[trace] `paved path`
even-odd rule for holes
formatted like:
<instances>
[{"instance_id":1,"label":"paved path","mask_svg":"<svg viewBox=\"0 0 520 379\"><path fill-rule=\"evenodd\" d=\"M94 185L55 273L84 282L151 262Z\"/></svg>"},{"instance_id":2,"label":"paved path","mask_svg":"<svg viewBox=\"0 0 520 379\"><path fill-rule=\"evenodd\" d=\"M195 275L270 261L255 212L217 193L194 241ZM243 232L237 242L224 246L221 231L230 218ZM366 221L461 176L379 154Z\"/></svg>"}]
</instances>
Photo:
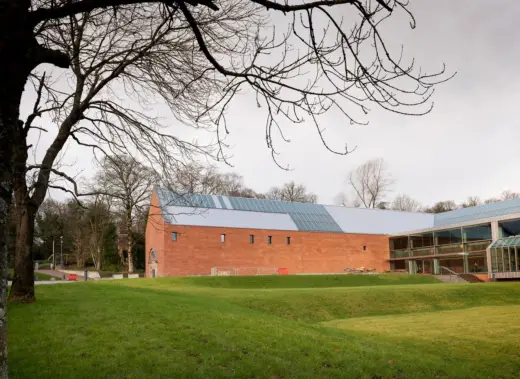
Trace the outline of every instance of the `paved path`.
<instances>
[{"instance_id":1,"label":"paved path","mask_svg":"<svg viewBox=\"0 0 520 379\"><path fill-rule=\"evenodd\" d=\"M37 285L58 284L69 283L76 283L73 281L60 280L56 280L54 281L35 281L34 284ZM8 281L8 285L10 286L12 285L12 281Z\"/></svg>"},{"instance_id":2,"label":"paved path","mask_svg":"<svg viewBox=\"0 0 520 379\"><path fill-rule=\"evenodd\" d=\"M54 270L42 269L35 271L37 272L51 276L57 277L59 278L63 278L64 274L61 272Z\"/></svg>"}]
</instances>

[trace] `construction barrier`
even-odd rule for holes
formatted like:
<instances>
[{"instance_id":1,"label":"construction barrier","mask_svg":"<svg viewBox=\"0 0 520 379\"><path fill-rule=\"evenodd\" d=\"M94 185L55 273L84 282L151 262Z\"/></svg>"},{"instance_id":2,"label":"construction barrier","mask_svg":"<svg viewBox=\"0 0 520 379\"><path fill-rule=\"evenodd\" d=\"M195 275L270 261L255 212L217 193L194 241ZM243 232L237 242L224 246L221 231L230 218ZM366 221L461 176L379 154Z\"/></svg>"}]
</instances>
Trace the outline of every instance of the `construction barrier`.
<instances>
[{"instance_id":1,"label":"construction barrier","mask_svg":"<svg viewBox=\"0 0 520 379\"><path fill-rule=\"evenodd\" d=\"M68 280L71 281L77 281L77 274L68 274Z\"/></svg>"}]
</instances>

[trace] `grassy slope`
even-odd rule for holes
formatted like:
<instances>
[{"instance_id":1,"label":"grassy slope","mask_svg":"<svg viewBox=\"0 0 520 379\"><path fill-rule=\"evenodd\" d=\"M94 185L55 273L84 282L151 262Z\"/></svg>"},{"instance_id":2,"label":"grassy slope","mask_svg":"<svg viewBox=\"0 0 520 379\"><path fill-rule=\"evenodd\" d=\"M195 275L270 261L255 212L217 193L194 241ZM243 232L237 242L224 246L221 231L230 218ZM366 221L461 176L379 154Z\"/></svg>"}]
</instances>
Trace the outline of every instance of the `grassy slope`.
<instances>
[{"instance_id":1,"label":"grassy slope","mask_svg":"<svg viewBox=\"0 0 520 379\"><path fill-rule=\"evenodd\" d=\"M320 275L260 276L246 277L242 276L216 277L195 277L173 278L164 278L160 280L170 285L221 288L249 289L290 288L319 288L342 287L367 286L409 284L418 284L439 283L438 280L430 276L410 275Z\"/></svg>"},{"instance_id":2,"label":"grassy slope","mask_svg":"<svg viewBox=\"0 0 520 379\"><path fill-rule=\"evenodd\" d=\"M457 309L461 312L476 312L471 307L489 304L502 305L504 323L509 319L518 326L517 308L505 304L520 304L520 284L462 285L423 285L305 289L221 289L212 284L202 284L201 278L186 278L83 283L37 287L38 303L30 305L10 305L9 312L10 369L12 378L36 377L41 378L149 378L196 377L285 378L300 377L367 378L390 377L402 378L467 377L517 377L519 360L508 348L504 350L490 341L479 341L479 349L469 349L466 345L410 338L410 334L382 333L385 323L405 316L381 318L383 327L371 331L363 330L363 322L356 328L345 328L344 322L336 321L338 328L315 323L341 318L382 314L403 314L405 309L411 316L424 317L423 310ZM519 331L513 328L508 331L510 338L519 338ZM466 314L460 313L455 319L464 320ZM409 327L399 326L410 331L416 324L412 322ZM482 329L481 333L486 336L490 332Z\"/></svg>"}]
</instances>

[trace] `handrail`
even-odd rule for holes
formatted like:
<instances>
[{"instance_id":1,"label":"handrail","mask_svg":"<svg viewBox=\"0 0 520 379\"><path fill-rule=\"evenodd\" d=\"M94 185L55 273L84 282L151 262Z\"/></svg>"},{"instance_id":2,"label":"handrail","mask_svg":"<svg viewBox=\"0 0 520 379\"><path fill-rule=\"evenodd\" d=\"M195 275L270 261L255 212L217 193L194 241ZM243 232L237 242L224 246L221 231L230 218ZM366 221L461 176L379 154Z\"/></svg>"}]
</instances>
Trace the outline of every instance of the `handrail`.
<instances>
[{"instance_id":1,"label":"handrail","mask_svg":"<svg viewBox=\"0 0 520 379\"><path fill-rule=\"evenodd\" d=\"M443 269L449 272L451 274L449 275L454 275L459 276L459 274L452 270L444 266L439 266L440 271L442 269Z\"/></svg>"}]
</instances>

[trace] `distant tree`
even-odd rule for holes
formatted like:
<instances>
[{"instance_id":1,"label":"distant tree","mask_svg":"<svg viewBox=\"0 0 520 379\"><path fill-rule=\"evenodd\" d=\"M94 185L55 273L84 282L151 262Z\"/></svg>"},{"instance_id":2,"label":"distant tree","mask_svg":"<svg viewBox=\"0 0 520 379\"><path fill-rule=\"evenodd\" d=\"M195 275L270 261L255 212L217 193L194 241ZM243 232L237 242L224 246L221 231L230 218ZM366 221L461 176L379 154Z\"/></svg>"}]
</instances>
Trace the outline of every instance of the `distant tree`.
<instances>
[{"instance_id":1,"label":"distant tree","mask_svg":"<svg viewBox=\"0 0 520 379\"><path fill-rule=\"evenodd\" d=\"M242 176L234 172L222 173L215 167L211 165L205 165L197 162L193 162L185 165L179 165L175 171L172 178L170 178L168 186L173 190L181 194L199 194L222 195L240 197L257 198L262 196L244 185L244 181Z\"/></svg>"},{"instance_id":2,"label":"distant tree","mask_svg":"<svg viewBox=\"0 0 520 379\"><path fill-rule=\"evenodd\" d=\"M422 208L421 204L417 201L409 196L405 194L401 194L396 196L390 206L390 209L394 210L410 212L421 212Z\"/></svg>"},{"instance_id":3,"label":"distant tree","mask_svg":"<svg viewBox=\"0 0 520 379\"><path fill-rule=\"evenodd\" d=\"M87 209L85 208L72 198L66 203L63 217L66 227L67 233L72 243L72 249L74 253L74 259L77 268L84 268L89 255L89 251L90 227L87 216Z\"/></svg>"},{"instance_id":4,"label":"distant tree","mask_svg":"<svg viewBox=\"0 0 520 379\"><path fill-rule=\"evenodd\" d=\"M64 234L68 234L65 225L64 213L65 209L63 204L57 201L49 199L44 201L44 202L40 208L36 217L36 236L42 240L42 246L43 254L46 258L52 256L53 250L53 244L55 254L58 248L59 250L60 239ZM60 262L57 259L56 262Z\"/></svg>"},{"instance_id":5,"label":"distant tree","mask_svg":"<svg viewBox=\"0 0 520 379\"><path fill-rule=\"evenodd\" d=\"M506 190L502 192L500 198L502 200L508 200L513 199L520 198L520 193L515 192L508 190Z\"/></svg>"},{"instance_id":6,"label":"distant tree","mask_svg":"<svg viewBox=\"0 0 520 379\"><path fill-rule=\"evenodd\" d=\"M485 204L497 203L502 201L502 199L498 198L489 198L484 201Z\"/></svg>"},{"instance_id":7,"label":"distant tree","mask_svg":"<svg viewBox=\"0 0 520 379\"><path fill-rule=\"evenodd\" d=\"M96 270L101 270L103 261L105 235L109 226L112 222L114 216L111 208L113 200L110 196L95 194L87 204L87 208L85 216L89 227L88 249Z\"/></svg>"},{"instance_id":8,"label":"distant tree","mask_svg":"<svg viewBox=\"0 0 520 379\"><path fill-rule=\"evenodd\" d=\"M462 208L465 208L477 206L483 204L478 196L469 196L465 202L461 204Z\"/></svg>"},{"instance_id":9,"label":"distant tree","mask_svg":"<svg viewBox=\"0 0 520 379\"><path fill-rule=\"evenodd\" d=\"M133 245L132 234L134 230L134 224L138 217L147 209L152 189L158 178L157 173L136 160L132 157L123 155L105 156L100 165L100 169L96 177L96 192L108 194L114 198L114 204L122 216L124 222L127 245L128 263L128 272L134 273L134 259L132 249Z\"/></svg>"},{"instance_id":10,"label":"distant tree","mask_svg":"<svg viewBox=\"0 0 520 379\"><path fill-rule=\"evenodd\" d=\"M114 267L119 266L120 262L120 257L118 253L117 242L117 228L115 223L113 221L107 225L105 232L103 236L103 255L102 257L103 261L102 265L106 268Z\"/></svg>"},{"instance_id":11,"label":"distant tree","mask_svg":"<svg viewBox=\"0 0 520 379\"><path fill-rule=\"evenodd\" d=\"M387 167L383 159L381 158L368 161L360 166L349 174L348 179L349 183L353 189L358 199L365 208L376 208L383 200L385 196L390 190L393 181L388 172Z\"/></svg>"},{"instance_id":12,"label":"distant tree","mask_svg":"<svg viewBox=\"0 0 520 379\"><path fill-rule=\"evenodd\" d=\"M431 207L425 209L424 211L427 213L436 213L434 214L446 212L453 210L458 209L457 205L454 201L450 200L448 201L441 201L436 203Z\"/></svg>"},{"instance_id":13,"label":"distant tree","mask_svg":"<svg viewBox=\"0 0 520 379\"><path fill-rule=\"evenodd\" d=\"M339 192L333 199L334 205L337 205L347 207L348 205L348 199L347 195L343 192Z\"/></svg>"},{"instance_id":14,"label":"distant tree","mask_svg":"<svg viewBox=\"0 0 520 379\"><path fill-rule=\"evenodd\" d=\"M134 267L141 270L145 268L145 234L141 232L133 232L132 240L133 242L132 251L133 253Z\"/></svg>"},{"instance_id":15,"label":"distant tree","mask_svg":"<svg viewBox=\"0 0 520 379\"><path fill-rule=\"evenodd\" d=\"M271 200L286 201L291 202L312 203L316 203L318 199L317 195L307 192L306 187L302 184L297 184L293 181L289 181L291 182L286 183L280 187L272 187L265 195L266 198Z\"/></svg>"}]
</instances>

